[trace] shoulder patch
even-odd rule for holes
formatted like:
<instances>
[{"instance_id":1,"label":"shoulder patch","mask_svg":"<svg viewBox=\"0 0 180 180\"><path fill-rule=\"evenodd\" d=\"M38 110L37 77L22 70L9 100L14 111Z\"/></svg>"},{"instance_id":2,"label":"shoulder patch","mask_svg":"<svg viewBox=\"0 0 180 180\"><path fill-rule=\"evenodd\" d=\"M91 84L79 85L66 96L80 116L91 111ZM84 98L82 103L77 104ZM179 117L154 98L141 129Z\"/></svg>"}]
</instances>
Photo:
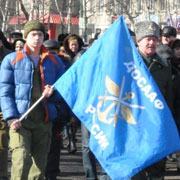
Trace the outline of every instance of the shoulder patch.
<instances>
[{"instance_id":1,"label":"shoulder patch","mask_svg":"<svg viewBox=\"0 0 180 180\"><path fill-rule=\"evenodd\" d=\"M13 60L12 65L13 65L17 62L24 58L25 57L23 52L22 51L18 51L15 59Z\"/></svg>"}]
</instances>

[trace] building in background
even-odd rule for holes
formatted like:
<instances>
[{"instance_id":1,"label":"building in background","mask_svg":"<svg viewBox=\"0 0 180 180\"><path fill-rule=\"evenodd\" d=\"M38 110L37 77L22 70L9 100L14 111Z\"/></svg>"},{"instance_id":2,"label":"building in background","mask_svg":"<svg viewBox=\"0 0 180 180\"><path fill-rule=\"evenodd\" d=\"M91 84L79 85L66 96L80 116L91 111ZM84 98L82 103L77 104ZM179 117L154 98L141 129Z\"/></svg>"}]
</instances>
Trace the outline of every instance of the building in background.
<instances>
[{"instance_id":1,"label":"building in background","mask_svg":"<svg viewBox=\"0 0 180 180\"><path fill-rule=\"evenodd\" d=\"M13 31L18 31L18 30L22 31L24 25L27 21L27 19L31 20L32 19L36 19L41 21L45 26L48 32L50 40L51 39L57 39L57 36L61 33L72 33L79 34L79 20L78 15L79 11L78 7L73 4L69 4L69 1L49 0L23 0L20 4L20 0L17 0L16 9L18 9L14 13L14 15L10 15L8 23L9 27L8 31L13 29Z\"/></svg>"},{"instance_id":2,"label":"building in background","mask_svg":"<svg viewBox=\"0 0 180 180\"><path fill-rule=\"evenodd\" d=\"M86 10L82 11L86 13L86 14L82 16L85 20L85 16L87 19L82 22L84 22L88 23L83 26L88 29L84 31L88 34L85 36L90 36L92 35L87 33L89 32L93 32L94 34L99 31L104 32L113 22L115 20L122 14L125 16L126 22L128 24L129 28L133 30L134 28L134 24L140 21L149 20L155 21L157 23L162 27L168 24L173 26L177 28L177 30L180 30L180 0L81 0L82 4L86 4L87 5L82 7L86 8Z\"/></svg>"},{"instance_id":3,"label":"building in background","mask_svg":"<svg viewBox=\"0 0 180 180\"><path fill-rule=\"evenodd\" d=\"M134 30L134 24L139 21L148 20L152 20L156 22L161 26L168 25L175 26L180 33L180 0L12 0L14 1L8 0L0 0L0 6L2 10L0 14L0 18L2 23L1 28L5 33L5 34L9 31L21 31L26 21L26 14L30 20L32 18L41 20L45 25L47 29L51 39L57 38L58 34L63 33L73 33L78 34L82 37L87 41L91 38L97 33L101 32L102 33L122 14L123 14L130 29Z\"/></svg>"}]
</instances>

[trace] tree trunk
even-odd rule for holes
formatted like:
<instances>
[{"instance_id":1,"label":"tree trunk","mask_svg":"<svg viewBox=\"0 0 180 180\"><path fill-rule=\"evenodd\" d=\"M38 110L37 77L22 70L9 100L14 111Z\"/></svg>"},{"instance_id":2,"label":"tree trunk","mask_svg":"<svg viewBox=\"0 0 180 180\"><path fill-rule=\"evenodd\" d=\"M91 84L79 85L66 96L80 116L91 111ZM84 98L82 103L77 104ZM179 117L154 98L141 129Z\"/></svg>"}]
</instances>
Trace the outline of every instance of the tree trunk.
<instances>
[{"instance_id":1,"label":"tree trunk","mask_svg":"<svg viewBox=\"0 0 180 180\"><path fill-rule=\"evenodd\" d=\"M35 0L32 0L32 2L30 12L29 20L33 20L34 16L35 4Z\"/></svg>"},{"instance_id":2,"label":"tree trunk","mask_svg":"<svg viewBox=\"0 0 180 180\"><path fill-rule=\"evenodd\" d=\"M17 6L16 12L18 19L18 24L17 25L19 33L20 31L20 11L19 4L20 6L19 0L17 0L16 3L16 8Z\"/></svg>"},{"instance_id":3,"label":"tree trunk","mask_svg":"<svg viewBox=\"0 0 180 180\"><path fill-rule=\"evenodd\" d=\"M68 8L67 21L67 32L70 33L71 33L71 23L72 9L72 0L69 0Z\"/></svg>"},{"instance_id":4,"label":"tree trunk","mask_svg":"<svg viewBox=\"0 0 180 180\"><path fill-rule=\"evenodd\" d=\"M22 0L19 0L20 6L22 11L26 18L27 21L29 19L29 15L25 8L23 3Z\"/></svg>"},{"instance_id":5,"label":"tree trunk","mask_svg":"<svg viewBox=\"0 0 180 180\"><path fill-rule=\"evenodd\" d=\"M3 14L2 12L3 17L2 30L4 33L7 29L7 22L8 16L7 18L8 14L8 7L9 1L7 1L9 0L5 1L5 9Z\"/></svg>"},{"instance_id":6,"label":"tree trunk","mask_svg":"<svg viewBox=\"0 0 180 180\"><path fill-rule=\"evenodd\" d=\"M87 20L88 22L87 13L87 9L86 11L87 4L86 0L83 0L83 17L84 21L83 19L84 23L84 37L85 43L87 40Z\"/></svg>"},{"instance_id":7,"label":"tree trunk","mask_svg":"<svg viewBox=\"0 0 180 180\"><path fill-rule=\"evenodd\" d=\"M57 1L58 0L55 0L56 7L59 13L61 24L60 23L61 28L61 32L64 33L65 29L64 16L62 14L61 10ZM64 6L64 2L62 2L63 4Z\"/></svg>"}]
</instances>

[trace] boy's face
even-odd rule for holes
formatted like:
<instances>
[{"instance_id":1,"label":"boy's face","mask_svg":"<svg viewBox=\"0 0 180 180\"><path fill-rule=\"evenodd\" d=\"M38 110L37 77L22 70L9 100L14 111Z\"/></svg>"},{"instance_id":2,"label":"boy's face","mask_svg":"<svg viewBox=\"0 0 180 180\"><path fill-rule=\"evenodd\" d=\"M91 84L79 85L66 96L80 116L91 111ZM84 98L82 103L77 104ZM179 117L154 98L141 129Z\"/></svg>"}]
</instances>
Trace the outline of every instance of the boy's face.
<instances>
[{"instance_id":1,"label":"boy's face","mask_svg":"<svg viewBox=\"0 0 180 180\"><path fill-rule=\"evenodd\" d=\"M44 35L42 31L38 31L34 30L34 31L29 32L26 39L26 42L29 47L36 48L40 48L42 46L44 39Z\"/></svg>"}]
</instances>

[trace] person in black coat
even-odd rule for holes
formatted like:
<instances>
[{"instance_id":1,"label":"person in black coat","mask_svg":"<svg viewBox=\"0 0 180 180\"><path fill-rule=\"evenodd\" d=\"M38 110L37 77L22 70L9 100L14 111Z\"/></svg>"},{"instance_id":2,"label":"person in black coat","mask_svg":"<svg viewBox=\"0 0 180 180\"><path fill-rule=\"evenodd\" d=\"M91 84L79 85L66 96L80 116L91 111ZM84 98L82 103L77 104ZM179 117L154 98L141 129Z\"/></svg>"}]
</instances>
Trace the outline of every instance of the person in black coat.
<instances>
[{"instance_id":1,"label":"person in black coat","mask_svg":"<svg viewBox=\"0 0 180 180\"><path fill-rule=\"evenodd\" d=\"M172 49L174 56L171 60L172 68L172 73L173 91L173 115L178 129L179 135L180 133L180 39L175 39L168 44L171 49ZM176 153L176 158L177 170L180 174L180 151Z\"/></svg>"},{"instance_id":2,"label":"person in black coat","mask_svg":"<svg viewBox=\"0 0 180 180\"><path fill-rule=\"evenodd\" d=\"M60 172L59 166L60 164L60 155L63 144L62 133L64 127L70 117L70 111L68 106L63 99L62 97L60 101L56 104L56 107L58 111L58 117L54 123L53 121L52 132L51 143L50 150L48 154L47 164L45 174L46 180L56 180L56 178ZM58 56L59 49L60 45L58 41L54 40L47 40L42 44L45 46L49 53L53 54L54 56ZM64 69L66 69L66 66L63 62L64 66ZM62 57L60 57L62 61L63 63Z\"/></svg>"}]
</instances>

